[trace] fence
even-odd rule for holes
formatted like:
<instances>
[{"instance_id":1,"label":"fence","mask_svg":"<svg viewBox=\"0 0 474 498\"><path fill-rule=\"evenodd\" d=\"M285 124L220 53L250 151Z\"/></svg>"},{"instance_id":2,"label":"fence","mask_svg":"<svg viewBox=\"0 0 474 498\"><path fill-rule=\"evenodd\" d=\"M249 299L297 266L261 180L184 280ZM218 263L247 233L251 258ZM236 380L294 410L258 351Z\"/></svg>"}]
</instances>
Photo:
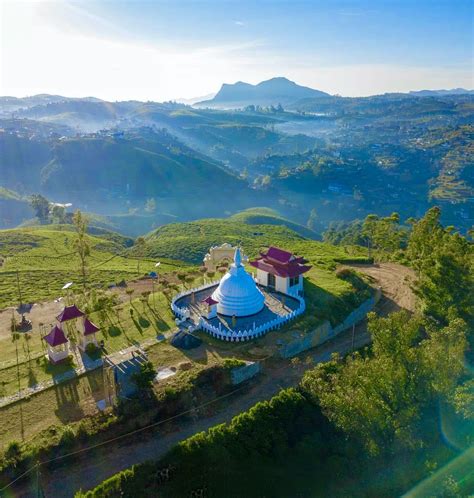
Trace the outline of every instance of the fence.
<instances>
[{"instance_id":1,"label":"fence","mask_svg":"<svg viewBox=\"0 0 474 498\"><path fill-rule=\"evenodd\" d=\"M207 283L197 287L183 291L174 296L171 302L171 308L174 314L181 319L185 319L190 317L190 309L186 307L180 307L176 305L176 302L183 297L206 289L218 285L220 281L219 280Z\"/></svg>"},{"instance_id":2,"label":"fence","mask_svg":"<svg viewBox=\"0 0 474 498\"><path fill-rule=\"evenodd\" d=\"M234 342L241 342L257 338L262 336L268 332L279 328L283 325L300 315L305 311L305 299L299 296L289 296L299 301L299 307L291 312L264 323L258 326L254 323L252 328L241 330L234 330L223 327L220 321L218 327L211 324L201 316L196 327L205 331L217 339ZM188 291L179 293L172 299L171 307L176 316L182 319L190 317L190 310L186 307L180 307L176 305L176 301L186 295L217 285L220 281L216 281Z\"/></svg>"}]
</instances>

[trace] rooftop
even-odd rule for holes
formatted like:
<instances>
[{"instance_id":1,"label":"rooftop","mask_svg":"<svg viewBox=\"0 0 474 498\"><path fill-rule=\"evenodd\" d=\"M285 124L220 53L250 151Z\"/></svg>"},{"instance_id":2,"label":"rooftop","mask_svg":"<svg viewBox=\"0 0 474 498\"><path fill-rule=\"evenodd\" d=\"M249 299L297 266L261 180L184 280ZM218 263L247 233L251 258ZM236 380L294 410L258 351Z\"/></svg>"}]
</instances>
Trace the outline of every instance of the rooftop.
<instances>
[{"instance_id":1,"label":"rooftop","mask_svg":"<svg viewBox=\"0 0 474 498\"><path fill-rule=\"evenodd\" d=\"M60 314L56 317L57 319L60 323L73 319L84 316L85 315L76 305L72 305L70 306L66 306Z\"/></svg>"},{"instance_id":2,"label":"rooftop","mask_svg":"<svg viewBox=\"0 0 474 498\"><path fill-rule=\"evenodd\" d=\"M93 334L100 330L98 326L97 326L87 318L86 318L84 322L84 335L88 335Z\"/></svg>"},{"instance_id":3,"label":"rooftop","mask_svg":"<svg viewBox=\"0 0 474 498\"><path fill-rule=\"evenodd\" d=\"M308 262L302 257L297 257L291 253L275 247L270 247L266 253L261 253L261 257L255 260L250 262L250 265L256 268L274 275L285 278L298 276L306 272L311 269L311 266L305 266L304 263Z\"/></svg>"},{"instance_id":4,"label":"rooftop","mask_svg":"<svg viewBox=\"0 0 474 498\"><path fill-rule=\"evenodd\" d=\"M55 325L51 331L45 336L43 338L50 346L54 347L68 342L68 340L65 335L61 328L59 326Z\"/></svg>"}]
</instances>

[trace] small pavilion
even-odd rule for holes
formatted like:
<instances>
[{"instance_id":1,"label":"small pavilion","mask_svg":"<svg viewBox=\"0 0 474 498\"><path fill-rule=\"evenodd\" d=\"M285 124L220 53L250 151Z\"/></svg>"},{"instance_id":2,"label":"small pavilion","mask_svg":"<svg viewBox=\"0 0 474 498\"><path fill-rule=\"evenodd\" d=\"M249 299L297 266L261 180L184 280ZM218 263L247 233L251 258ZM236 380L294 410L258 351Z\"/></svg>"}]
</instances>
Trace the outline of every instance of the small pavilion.
<instances>
[{"instance_id":1,"label":"small pavilion","mask_svg":"<svg viewBox=\"0 0 474 498\"><path fill-rule=\"evenodd\" d=\"M51 331L47 335L42 338L47 342L48 356L51 362L55 364L65 359L69 356L69 342L60 326L55 325Z\"/></svg>"},{"instance_id":2,"label":"small pavilion","mask_svg":"<svg viewBox=\"0 0 474 498\"><path fill-rule=\"evenodd\" d=\"M82 331L82 336L79 344L79 348L84 352L89 344L93 344L98 348L98 344L96 334L100 329L99 327L89 320L88 316L84 316Z\"/></svg>"},{"instance_id":3,"label":"small pavilion","mask_svg":"<svg viewBox=\"0 0 474 498\"><path fill-rule=\"evenodd\" d=\"M260 253L260 257L250 262L250 265L257 269L256 279L259 284L270 289L289 295L301 295L303 291L303 274L311 269L311 266L305 265L308 261L302 257L297 257L291 253L275 247L270 247L266 252Z\"/></svg>"},{"instance_id":4,"label":"small pavilion","mask_svg":"<svg viewBox=\"0 0 474 498\"><path fill-rule=\"evenodd\" d=\"M209 296L205 298L207 299L202 300L201 302L206 305L206 313L205 315L208 320L217 316L217 306L219 303L210 296Z\"/></svg>"}]
</instances>

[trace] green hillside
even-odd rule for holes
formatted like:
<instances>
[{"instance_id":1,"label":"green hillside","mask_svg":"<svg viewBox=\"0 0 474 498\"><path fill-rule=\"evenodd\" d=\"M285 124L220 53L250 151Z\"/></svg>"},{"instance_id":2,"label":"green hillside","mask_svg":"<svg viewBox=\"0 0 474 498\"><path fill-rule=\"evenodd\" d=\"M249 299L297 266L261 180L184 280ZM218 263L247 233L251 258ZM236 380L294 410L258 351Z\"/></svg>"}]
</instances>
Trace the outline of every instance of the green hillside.
<instances>
[{"instance_id":1,"label":"green hillside","mask_svg":"<svg viewBox=\"0 0 474 498\"><path fill-rule=\"evenodd\" d=\"M4 263L0 267L0 308L18 304L19 300L17 281L17 270L23 302L35 302L49 298L56 298L62 295L61 287L67 282L72 281L76 283L75 287L80 289L79 260L74 250L76 235L70 226L52 225L0 231L0 255ZM127 279L132 279L138 276L138 261L128 256L126 246L130 244L130 239L104 231L97 235L88 235L87 239L91 247L91 251L88 278L88 283L106 286ZM154 261L145 260L140 263L140 275L154 269ZM167 261L162 259L163 270L176 267L168 267Z\"/></svg>"},{"instance_id":2,"label":"green hillside","mask_svg":"<svg viewBox=\"0 0 474 498\"><path fill-rule=\"evenodd\" d=\"M314 239L318 239L318 234L314 231L302 225L295 223L288 219L280 216L278 212L272 209L263 207L257 207L255 208L251 208L235 214L230 217L231 220L241 222L252 225L283 225L301 235L308 238Z\"/></svg>"},{"instance_id":3,"label":"green hillside","mask_svg":"<svg viewBox=\"0 0 474 498\"><path fill-rule=\"evenodd\" d=\"M247 254L256 255L260 249L270 244L287 246L290 241L304 240L302 236L283 226L269 225L250 225L243 222L230 219L204 219L191 222L175 223L163 226L152 232L147 236L148 248L148 255L156 257L168 257L194 263L200 263L210 247L227 242L231 244L241 244Z\"/></svg>"}]
</instances>

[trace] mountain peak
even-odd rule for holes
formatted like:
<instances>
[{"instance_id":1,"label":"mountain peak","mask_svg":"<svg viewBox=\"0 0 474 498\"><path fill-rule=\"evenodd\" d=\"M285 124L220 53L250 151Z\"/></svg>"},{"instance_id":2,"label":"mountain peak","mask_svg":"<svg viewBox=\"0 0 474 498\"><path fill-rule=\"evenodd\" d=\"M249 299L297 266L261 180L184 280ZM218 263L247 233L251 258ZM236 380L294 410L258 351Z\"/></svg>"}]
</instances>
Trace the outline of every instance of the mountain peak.
<instances>
[{"instance_id":1,"label":"mountain peak","mask_svg":"<svg viewBox=\"0 0 474 498\"><path fill-rule=\"evenodd\" d=\"M265 105L263 106L282 104L288 104L304 98L315 98L329 96L327 93L307 87L302 86L286 78L280 76L263 81L255 85L240 81L233 84L223 84L220 90L213 99L196 103L197 106L208 107L232 108L243 107L250 105Z\"/></svg>"}]
</instances>

